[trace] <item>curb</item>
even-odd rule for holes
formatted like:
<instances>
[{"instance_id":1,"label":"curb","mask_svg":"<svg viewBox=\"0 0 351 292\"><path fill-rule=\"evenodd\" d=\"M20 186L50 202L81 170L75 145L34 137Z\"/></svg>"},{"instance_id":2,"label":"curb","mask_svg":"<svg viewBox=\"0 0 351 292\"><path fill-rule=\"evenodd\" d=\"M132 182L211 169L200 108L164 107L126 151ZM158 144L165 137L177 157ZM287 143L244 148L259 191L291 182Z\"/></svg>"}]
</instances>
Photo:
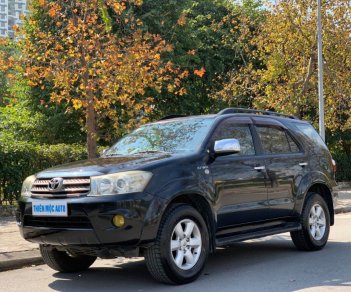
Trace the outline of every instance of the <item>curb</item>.
<instances>
[{"instance_id":1,"label":"curb","mask_svg":"<svg viewBox=\"0 0 351 292\"><path fill-rule=\"evenodd\" d=\"M345 206L339 206L334 209L335 214L346 213L351 212L351 205L347 205Z\"/></svg>"},{"instance_id":2,"label":"curb","mask_svg":"<svg viewBox=\"0 0 351 292\"><path fill-rule=\"evenodd\" d=\"M5 271L22 268L26 266L37 265L43 264L44 263L39 251L40 250L33 250L29 251L22 251L18 252L4 253L0 254L0 272Z\"/></svg>"},{"instance_id":3,"label":"curb","mask_svg":"<svg viewBox=\"0 0 351 292\"><path fill-rule=\"evenodd\" d=\"M351 187L351 182L349 181L339 181L341 182L337 182L337 186L336 188L337 190L341 190L346 189Z\"/></svg>"},{"instance_id":4,"label":"curb","mask_svg":"<svg viewBox=\"0 0 351 292\"><path fill-rule=\"evenodd\" d=\"M7 217L12 217L14 218L15 216L17 207L15 206L9 205L11 206L1 206L0 204L0 218Z\"/></svg>"}]
</instances>

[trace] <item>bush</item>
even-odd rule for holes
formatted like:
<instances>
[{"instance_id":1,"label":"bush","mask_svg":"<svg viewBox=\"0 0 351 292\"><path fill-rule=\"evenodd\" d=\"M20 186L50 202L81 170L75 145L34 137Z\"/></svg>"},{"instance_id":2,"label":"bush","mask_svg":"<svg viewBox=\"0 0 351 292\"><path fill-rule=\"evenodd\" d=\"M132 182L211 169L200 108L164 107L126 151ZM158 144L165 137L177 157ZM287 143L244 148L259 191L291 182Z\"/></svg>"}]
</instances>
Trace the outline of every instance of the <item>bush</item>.
<instances>
[{"instance_id":1,"label":"bush","mask_svg":"<svg viewBox=\"0 0 351 292\"><path fill-rule=\"evenodd\" d=\"M76 144L38 145L29 142L0 139L0 205L8 203L13 203L19 198L21 189L22 182L26 177L44 169L57 165L78 160L86 159L87 155L85 146Z\"/></svg>"},{"instance_id":2,"label":"bush","mask_svg":"<svg viewBox=\"0 0 351 292\"><path fill-rule=\"evenodd\" d=\"M337 182L344 181L351 181L351 161L349 156L345 153L341 151L336 151L331 150L333 158L336 162L337 166L336 179Z\"/></svg>"}]
</instances>

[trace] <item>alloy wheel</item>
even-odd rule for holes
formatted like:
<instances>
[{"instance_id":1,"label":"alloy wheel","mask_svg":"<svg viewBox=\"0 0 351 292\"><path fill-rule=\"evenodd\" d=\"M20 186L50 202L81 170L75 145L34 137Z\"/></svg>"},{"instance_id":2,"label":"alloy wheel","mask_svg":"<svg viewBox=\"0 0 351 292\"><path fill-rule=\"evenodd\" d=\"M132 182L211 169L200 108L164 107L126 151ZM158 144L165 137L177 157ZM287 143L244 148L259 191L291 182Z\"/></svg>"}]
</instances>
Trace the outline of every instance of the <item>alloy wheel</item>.
<instances>
[{"instance_id":1,"label":"alloy wheel","mask_svg":"<svg viewBox=\"0 0 351 292\"><path fill-rule=\"evenodd\" d=\"M174 228L172 233L170 245L171 249L171 256L173 260L177 267L183 270L188 270L194 267L198 261L201 253L202 243L201 234L200 230L198 226L193 220L189 219L184 219L176 224Z\"/></svg>"},{"instance_id":2,"label":"alloy wheel","mask_svg":"<svg viewBox=\"0 0 351 292\"><path fill-rule=\"evenodd\" d=\"M312 237L316 240L321 240L323 237L325 233L326 225L326 219L324 209L317 203L312 206L312 207L309 214L309 230Z\"/></svg>"}]
</instances>

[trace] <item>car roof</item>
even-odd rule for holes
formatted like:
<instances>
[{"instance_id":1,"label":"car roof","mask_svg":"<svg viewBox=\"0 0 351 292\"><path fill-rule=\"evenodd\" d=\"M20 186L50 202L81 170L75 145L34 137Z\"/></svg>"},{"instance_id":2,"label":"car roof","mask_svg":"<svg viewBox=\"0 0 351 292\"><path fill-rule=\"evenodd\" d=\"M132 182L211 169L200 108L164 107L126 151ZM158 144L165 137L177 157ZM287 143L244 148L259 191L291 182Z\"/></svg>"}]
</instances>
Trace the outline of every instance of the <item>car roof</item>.
<instances>
[{"instance_id":1,"label":"car roof","mask_svg":"<svg viewBox=\"0 0 351 292\"><path fill-rule=\"evenodd\" d=\"M168 117L163 118L160 120L153 122L152 122L148 124L166 123L174 121L179 121L191 119L214 119L218 117L218 115L216 114L208 114L206 115L202 115L184 116L178 116L173 115Z\"/></svg>"},{"instance_id":2,"label":"car roof","mask_svg":"<svg viewBox=\"0 0 351 292\"><path fill-rule=\"evenodd\" d=\"M251 113L247 112L239 113L241 112L235 113L221 113L222 111L217 114L194 115L190 116L174 115L165 117L160 120L152 123L164 123L172 121L178 121L190 119L217 119L222 120L231 117L248 117L257 119L274 120L278 121L284 124L287 122L299 123L303 123L310 124L306 121L301 120L296 117L288 115L272 112L266 112L270 114L266 114L265 115L266 111L254 111Z\"/></svg>"}]
</instances>

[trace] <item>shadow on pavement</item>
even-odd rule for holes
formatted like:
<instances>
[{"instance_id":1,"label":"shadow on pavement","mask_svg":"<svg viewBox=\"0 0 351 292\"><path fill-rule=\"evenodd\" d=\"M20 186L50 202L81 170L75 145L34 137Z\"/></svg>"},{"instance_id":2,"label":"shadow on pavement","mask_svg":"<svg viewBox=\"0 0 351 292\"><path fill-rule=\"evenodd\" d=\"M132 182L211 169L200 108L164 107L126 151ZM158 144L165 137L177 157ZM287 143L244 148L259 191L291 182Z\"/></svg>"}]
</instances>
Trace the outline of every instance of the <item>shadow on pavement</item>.
<instances>
[{"instance_id":1,"label":"shadow on pavement","mask_svg":"<svg viewBox=\"0 0 351 292\"><path fill-rule=\"evenodd\" d=\"M319 287L347 287L351 290L351 273L347 269L351 260L351 242L329 242L323 251L313 252L305 252L297 251L287 236L282 235L267 239L253 240L249 242L239 243L230 247L218 249L216 254L210 256L202 276L196 282L183 286L170 286L157 283L150 277L143 260L106 267L94 267L83 273L70 274L56 273L52 275L57 279L48 286L57 291L165 291L211 291L295 291L314 287L316 292Z\"/></svg>"}]
</instances>

